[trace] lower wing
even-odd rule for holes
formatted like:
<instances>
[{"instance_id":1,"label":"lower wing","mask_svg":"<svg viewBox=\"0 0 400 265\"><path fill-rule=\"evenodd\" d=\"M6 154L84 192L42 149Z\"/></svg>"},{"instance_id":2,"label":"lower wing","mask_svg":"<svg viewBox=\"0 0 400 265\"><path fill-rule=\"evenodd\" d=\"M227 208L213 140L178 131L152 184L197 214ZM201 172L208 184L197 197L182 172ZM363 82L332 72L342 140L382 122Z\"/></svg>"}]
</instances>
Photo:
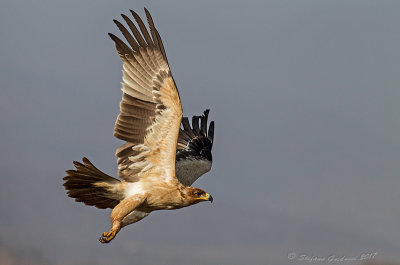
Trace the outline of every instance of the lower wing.
<instances>
[{"instance_id":1,"label":"lower wing","mask_svg":"<svg viewBox=\"0 0 400 265\"><path fill-rule=\"evenodd\" d=\"M181 183L187 186L191 185L202 175L209 171L212 165L212 149L214 137L214 121L212 121L208 127L207 122L209 111L207 108L202 116L192 116L192 125L191 127L187 117L182 117L182 122L183 130L181 127L179 134L177 147L175 169L176 176Z\"/></svg>"}]
</instances>

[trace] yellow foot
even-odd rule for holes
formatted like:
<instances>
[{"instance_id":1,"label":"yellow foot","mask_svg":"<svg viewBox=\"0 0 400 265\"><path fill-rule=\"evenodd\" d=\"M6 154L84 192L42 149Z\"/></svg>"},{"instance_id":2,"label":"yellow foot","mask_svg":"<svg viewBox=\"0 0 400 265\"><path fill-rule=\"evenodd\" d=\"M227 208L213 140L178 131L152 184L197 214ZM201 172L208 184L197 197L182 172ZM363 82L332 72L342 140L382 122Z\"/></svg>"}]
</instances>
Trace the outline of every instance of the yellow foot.
<instances>
[{"instance_id":1,"label":"yellow foot","mask_svg":"<svg viewBox=\"0 0 400 265\"><path fill-rule=\"evenodd\" d=\"M115 238L117 232L113 231L109 231L111 232L104 232L100 238L99 239L100 242L104 244L107 243L108 243L113 239Z\"/></svg>"}]
</instances>

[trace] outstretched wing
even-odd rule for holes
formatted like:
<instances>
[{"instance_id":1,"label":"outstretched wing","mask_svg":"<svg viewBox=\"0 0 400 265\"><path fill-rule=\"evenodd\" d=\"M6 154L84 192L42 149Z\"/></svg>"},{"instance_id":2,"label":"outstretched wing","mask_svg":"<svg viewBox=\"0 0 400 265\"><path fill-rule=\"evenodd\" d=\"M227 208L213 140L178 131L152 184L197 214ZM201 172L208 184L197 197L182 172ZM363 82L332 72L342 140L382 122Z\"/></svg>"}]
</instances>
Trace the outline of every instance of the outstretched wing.
<instances>
[{"instance_id":1,"label":"outstretched wing","mask_svg":"<svg viewBox=\"0 0 400 265\"><path fill-rule=\"evenodd\" d=\"M207 108L202 116L192 116L192 128L190 125L188 118L184 117L182 120L183 129L180 129L176 155L176 176L181 183L188 186L192 185L199 177L209 171L212 165L212 150L214 134L214 121L211 122L207 131L207 122L209 111ZM199 126L199 120L201 121Z\"/></svg>"},{"instance_id":2,"label":"outstretched wing","mask_svg":"<svg viewBox=\"0 0 400 265\"><path fill-rule=\"evenodd\" d=\"M176 147L182 115L182 109L179 95L168 64L164 48L159 34L148 11L145 9L150 31L148 32L142 20L134 11L130 10L138 25L140 31L128 17L122 14L123 18L131 31L131 33L118 21L114 20L130 47L113 34L109 34L116 45L117 51L123 62L122 100L120 104L120 113L116 121L114 132L114 136L127 142L119 147L116 152L118 167L118 175L125 180L132 182L150 175L161 175L166 181L175 179L175 167Z\"/></svg>"}]
</instances>

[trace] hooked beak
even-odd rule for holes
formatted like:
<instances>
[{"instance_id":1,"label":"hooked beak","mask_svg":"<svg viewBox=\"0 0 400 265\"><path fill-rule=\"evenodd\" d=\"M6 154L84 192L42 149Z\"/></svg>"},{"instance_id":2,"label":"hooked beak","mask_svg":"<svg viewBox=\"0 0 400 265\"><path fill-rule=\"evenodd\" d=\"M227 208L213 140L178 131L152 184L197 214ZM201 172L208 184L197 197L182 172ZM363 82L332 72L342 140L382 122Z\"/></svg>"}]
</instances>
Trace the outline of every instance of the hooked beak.
<instances>
[{"instance_id":1,"label":"hooked beak","mask_svg":"<svg viewBox=\"0 0 400 265\"><path fill-rule=\"evenodd\" d=\"M206 193L206 194L198 198L199 200L204 201L208 201L213 202L213 198L210 194Z\"/></svg>"},{"instance_id":2,"label":"hooked beak","mask_svg":"<svg viewBox=\"0 0 400 265\"><path fill-rule=\"evenodd\" d=\"M206 199L206 200L210 201L212 204L213 200L213 197L209 194L207 192Z\"/></svg>"}]
</instances>

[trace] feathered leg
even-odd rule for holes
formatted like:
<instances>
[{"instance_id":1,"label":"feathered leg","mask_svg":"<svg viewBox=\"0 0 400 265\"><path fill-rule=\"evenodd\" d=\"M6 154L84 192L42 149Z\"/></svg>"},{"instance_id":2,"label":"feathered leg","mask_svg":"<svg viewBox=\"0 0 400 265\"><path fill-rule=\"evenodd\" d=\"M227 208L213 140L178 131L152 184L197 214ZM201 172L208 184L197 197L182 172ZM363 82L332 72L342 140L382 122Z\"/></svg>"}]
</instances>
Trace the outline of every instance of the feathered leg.
<instances>
[{"instance_id":1,"label":"feathered leg","mask_svg":"<svg viewBox=\"0 0 400 265\"><path fill-rule=\"evenodd\" d=\"M150 213L151 212L142 211L138 209L136 209L130 213L123 219L121 224L122 226L121 228L126 226L137 222L148 216Z\"/></svg>"},{"instance_id":2,"label":"feathered leg","mask_svg":"<svg viewBox=\"0 0 400 265\"><path fill-rule=\"evenodd\" d=\"M138 207L145 201L145 195L137 195L125 199L120 202L112 211L110 218L111 220L112 226L109 232L104 232L98 240L102 243L109 243L113 239L123 226L122 221L123 219Z\"/></svg>"}]
</instances>

